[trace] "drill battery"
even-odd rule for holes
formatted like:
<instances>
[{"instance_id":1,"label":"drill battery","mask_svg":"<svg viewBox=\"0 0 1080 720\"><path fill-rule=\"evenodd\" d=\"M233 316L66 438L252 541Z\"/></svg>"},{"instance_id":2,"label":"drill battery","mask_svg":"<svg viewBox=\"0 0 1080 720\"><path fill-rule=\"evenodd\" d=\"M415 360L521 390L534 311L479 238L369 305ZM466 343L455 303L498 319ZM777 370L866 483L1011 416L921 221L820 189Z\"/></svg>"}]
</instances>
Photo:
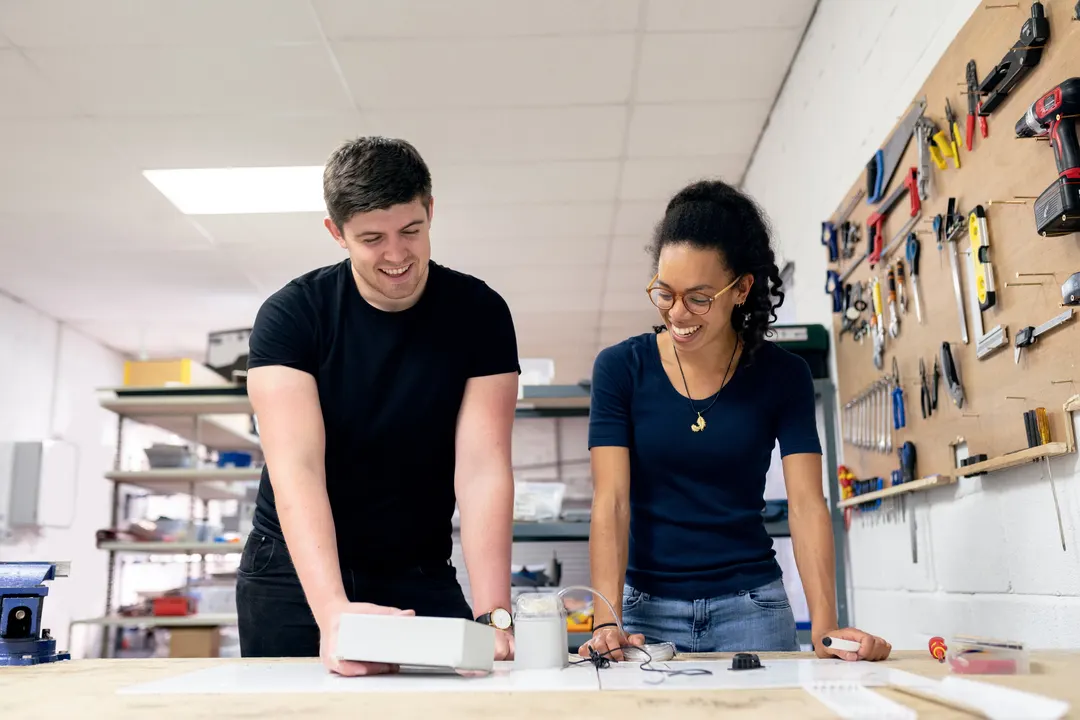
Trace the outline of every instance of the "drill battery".
<instances>
[{"instance_id":1,"label":"drill battery","mask_svg":"<svg viewBox=\"0 0 1080 720\"><path fill-rule=\"evenodd\" d=\"M1053 237L1080 232L1080 169L1074 173L1064 174L1056 179L1035 201L1034 210L1037 232L1044 237Z\"/></svg>"}]
</instances>

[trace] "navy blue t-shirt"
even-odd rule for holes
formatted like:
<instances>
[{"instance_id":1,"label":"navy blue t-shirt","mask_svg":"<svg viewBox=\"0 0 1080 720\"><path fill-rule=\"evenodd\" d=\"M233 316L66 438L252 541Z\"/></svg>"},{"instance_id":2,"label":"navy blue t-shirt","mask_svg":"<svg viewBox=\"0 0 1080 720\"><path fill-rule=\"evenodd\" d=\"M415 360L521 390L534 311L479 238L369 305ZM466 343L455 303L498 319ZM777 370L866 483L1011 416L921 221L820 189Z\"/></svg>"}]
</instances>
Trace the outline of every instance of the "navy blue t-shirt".
<instances>
[{"instance_id":1,"label":"navy blue t-shirt","mask_svg":"<svg viewBox=\"0 0 1080 720\"><path fill-rule=\"evenodd\" d=\"M749 359L744 356L713 407L703 414L708 426L701 432L690 431L696 417L686 397L673 386L662 365L656 334L647 332L602 350L594 363L588 447L619 446L630 450L630 531L627 582L638 590L662 597L685 599L708 598L751 589L782 576L762 515L766 475L777 440L782 455L822 452L816 425L815 393L810 369L803 359L767 341ZM705 410L713 397L694 400L698 410Z\"/></svg>"}]
</instances>

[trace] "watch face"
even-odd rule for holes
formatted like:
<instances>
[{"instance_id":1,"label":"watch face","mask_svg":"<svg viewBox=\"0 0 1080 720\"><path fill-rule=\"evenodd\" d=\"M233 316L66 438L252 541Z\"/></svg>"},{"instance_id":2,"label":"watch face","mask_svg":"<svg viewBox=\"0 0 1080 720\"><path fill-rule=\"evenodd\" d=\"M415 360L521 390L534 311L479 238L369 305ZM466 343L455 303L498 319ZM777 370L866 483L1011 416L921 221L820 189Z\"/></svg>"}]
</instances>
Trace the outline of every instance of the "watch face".
<instances>
[{"instance_id":1,"label":"watch face","mask_svg":"<svg viewBox=\"0 0 1080 720\"><path fill-rule=\"evenodd\" d=\"M495 627L502 630L509 629L512 623L512 618L510 614L506 609L498 608L491 612L491 624Z\"/></svg>"}]
</instances>

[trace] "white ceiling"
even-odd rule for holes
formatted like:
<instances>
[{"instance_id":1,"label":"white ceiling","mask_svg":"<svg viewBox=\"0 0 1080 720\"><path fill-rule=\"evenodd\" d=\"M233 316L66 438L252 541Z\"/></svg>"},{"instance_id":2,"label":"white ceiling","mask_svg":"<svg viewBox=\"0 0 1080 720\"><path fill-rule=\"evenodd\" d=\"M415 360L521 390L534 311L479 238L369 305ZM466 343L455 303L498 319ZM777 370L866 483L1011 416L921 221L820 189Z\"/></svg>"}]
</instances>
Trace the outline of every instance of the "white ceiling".
<instances>
[{"instance_id":1,"label":"white ceiling","mask_svg":"<svg viewBox=\"0 0 1080 720\"><path fill-rule=\"evenodd\" d=\"M816 0L354 0L0 0L0 288L124 352L204 357L207 331L248 326L262 300L290 278L343 257L315 213L185 217L142 178L142 169L322 164L338 142L361 134L404 137L415 144L432 167L436 199L433 258L479 276L503 294L514 312L523 357L554 357L560 383L587 378L597 349L649 328L656 317L642 290L650 274L644 247L669 195L690 180L712 175L739 182Z\"/></svg>"}]
</instances>

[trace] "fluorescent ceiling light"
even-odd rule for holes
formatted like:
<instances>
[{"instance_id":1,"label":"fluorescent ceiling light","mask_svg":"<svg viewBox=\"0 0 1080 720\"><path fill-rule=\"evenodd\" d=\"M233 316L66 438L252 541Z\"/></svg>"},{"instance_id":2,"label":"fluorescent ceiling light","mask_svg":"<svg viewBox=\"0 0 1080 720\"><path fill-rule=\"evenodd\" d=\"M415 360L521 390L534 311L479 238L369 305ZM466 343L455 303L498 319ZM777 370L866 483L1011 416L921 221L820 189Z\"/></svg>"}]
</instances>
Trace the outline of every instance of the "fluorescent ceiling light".
<instances>
[{"instance_id":1,"label":"fluorescent ceiling light","mask_svg":"<svg viewBox=\"0 0 1080 720\"><path fill-rule=\"evenodd\" d=\"M159 191L183 213L193 215L308 212L326 212L322 191L322 166L287 166L274 167L179 169L146 170L142 173Z\"/></svg>"}]
</instances>

